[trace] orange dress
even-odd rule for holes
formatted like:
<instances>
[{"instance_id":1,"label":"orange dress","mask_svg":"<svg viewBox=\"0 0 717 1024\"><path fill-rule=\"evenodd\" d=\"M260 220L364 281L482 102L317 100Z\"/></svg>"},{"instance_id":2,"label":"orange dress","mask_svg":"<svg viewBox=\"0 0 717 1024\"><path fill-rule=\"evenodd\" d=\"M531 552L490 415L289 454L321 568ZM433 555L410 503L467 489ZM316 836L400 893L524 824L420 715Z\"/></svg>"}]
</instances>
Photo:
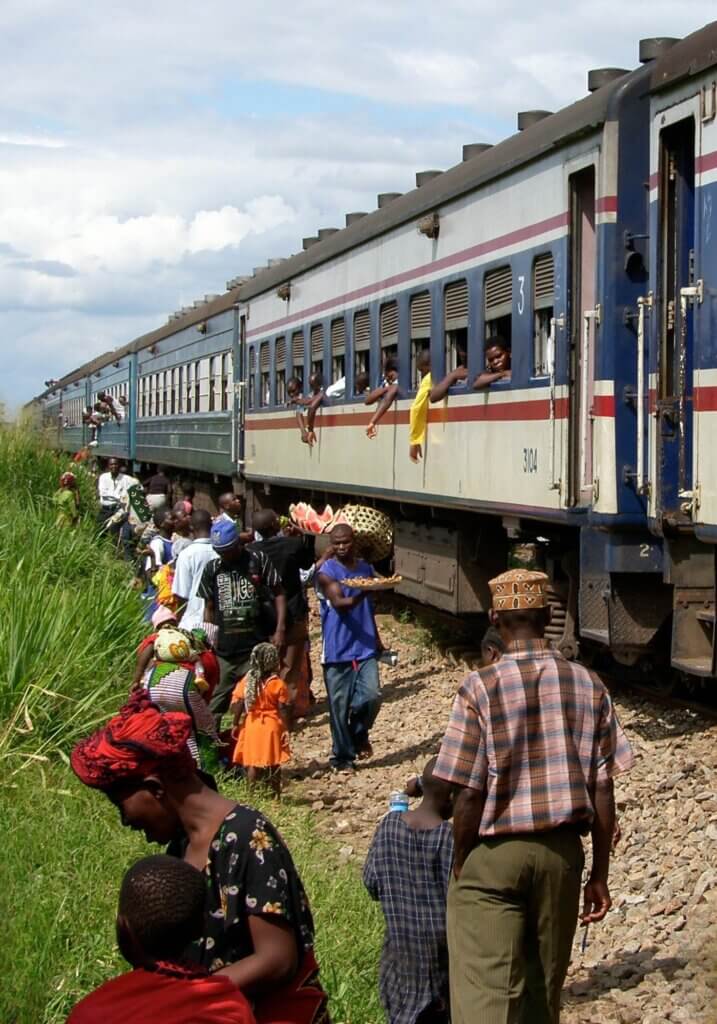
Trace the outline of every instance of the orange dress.
<instances>
[{"instance_id":1,"label":"orange dress","mask_svg":"<svg viewBox=\"0 0 717 1024\"><path fill-rule=\"evenodd\" d=\"M260 768L275 767L290 760L289 735L279 714L279 705L289 703L290 697L286 684L279 676L273 675L263 682L258 690L254 704L247 714L238 736L232 759L234 764ZM246 676L236 686L233 692L232 703L243 701L245 696Z\"/></svg>"}]
</instances>

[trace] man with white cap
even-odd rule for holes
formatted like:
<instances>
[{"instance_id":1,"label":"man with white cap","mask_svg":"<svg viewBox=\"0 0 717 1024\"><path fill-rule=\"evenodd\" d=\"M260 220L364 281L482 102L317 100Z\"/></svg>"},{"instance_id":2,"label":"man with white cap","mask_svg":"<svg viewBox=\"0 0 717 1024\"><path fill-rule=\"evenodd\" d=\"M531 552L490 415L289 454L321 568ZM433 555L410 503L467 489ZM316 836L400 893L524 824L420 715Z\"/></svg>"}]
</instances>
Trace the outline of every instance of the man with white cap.
<instances>
[{"instance_id":1,"label":"man with white cap","mask_svg":"<svg viewBox=\"0 0 717 1024\"><path fill-rule=\"evenodd\" d=\"M617 720L609 694L597 676L553 650L543 636L550 617L544 572L512 570L490 581L493 603L491 618L507 648L499 661L467 676L456 698L433 775L455 784L457 792L454 815L455 857L454 874L449 893L447 922L451 969L451 1017L453 1024L558 1024L561 993L578 918L583 855L582 835L592 834L592 866L584 892L582 924L602 920L612 904L608 888L609 857L615 819L613 777L632 766L633 754Z\"/></svg>"}]
</instances>

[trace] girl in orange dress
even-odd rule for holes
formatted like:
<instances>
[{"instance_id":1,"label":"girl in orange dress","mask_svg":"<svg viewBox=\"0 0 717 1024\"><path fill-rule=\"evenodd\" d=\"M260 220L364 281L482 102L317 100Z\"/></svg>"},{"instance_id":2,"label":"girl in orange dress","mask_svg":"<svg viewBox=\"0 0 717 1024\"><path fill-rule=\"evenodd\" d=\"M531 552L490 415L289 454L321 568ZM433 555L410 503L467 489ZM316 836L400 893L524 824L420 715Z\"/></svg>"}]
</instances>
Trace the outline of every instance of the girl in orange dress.
<instances>
[{"instance_id":1,"label":"girl in orange dress","mask_svg":"<svg viewBox=\"0 0 717 1024\"><path fill-rule=\"evenodd\" d=\"M292 716L292 707L286 683L279 676L279 653L271 643L260 643L252 649L248 672L234 688L231 709L234 715L236 744L232 763L245 766L249 782L266 781L278 797L281 791L281 765L290 759L289 732Z\"/></svg>"}]
</instances>

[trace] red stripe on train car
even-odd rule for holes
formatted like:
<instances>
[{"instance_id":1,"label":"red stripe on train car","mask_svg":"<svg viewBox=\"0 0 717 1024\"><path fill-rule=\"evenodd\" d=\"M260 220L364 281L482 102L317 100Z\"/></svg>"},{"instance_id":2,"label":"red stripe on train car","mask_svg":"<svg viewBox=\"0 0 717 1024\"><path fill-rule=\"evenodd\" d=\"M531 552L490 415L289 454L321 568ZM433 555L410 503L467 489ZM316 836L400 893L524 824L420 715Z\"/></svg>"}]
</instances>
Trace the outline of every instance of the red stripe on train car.
<instances>
[{"instance_id":1,"label":"red stripe on train car","mask_svg":"<svg viewBox=\"0 0 717 1024\"><path fill-rule=\"evenodd\" d=\"M698 173L704 173L707 171L717 168L717 151L713 151L713 152L701 155L695 160L695 168Z\"/></svg>"},{"instance_id":2,"label":"red stripe on train car","mask_svg":"<svg viewBox=\"0 0 717 1024\"><path fill-rule=\"evenodd\" d=\"M550 399L543 399L479 405L463 405L429 410L429 423L458 422L477 422L536 421L550 419ZM366 426L371 418L371 412L364 412L340 414L319 412L316 422L317 427ZM246 421L246 430L270 430L294 428L298 425L294 415L269 418L253 418ZM387 414L382 421L382 425L408 425L410 409L400 409ZM555 400L555 419L567 418L569 401L565 396Z\"/></svg>"},{"instance_id":3,"label":"red stripe on train car","mask_svg":"<svg viewBox=\"0 0 717 1024\"><path fill-rule=\"evenodd\" d=\"M608 418L614 418L615 414L615 399L614 395L593 395L592 412L595 417Z\"/></svg>"},{"instance_id":4,"label":"red stripe on train car","mask_svg":"<svg viewBox=\"0 0 717 1024\"><path fill-rule=\"evenodd\" d=\"M247 332L247 337L270 333L275 329L297 320L298 318L307 319L335 306L344 305L382 290L404 284L415 278L449 268L464 262L560 228L568 227L569 215L567 211L544 220L515 230L434 261L391 276L324 301L301 311L268 323Z\"/></svg>"},{"instance_id":5,"label":"red stripe on train car","mask_svg":"<svg viewBox=\"0 0 717 1024\"><path fill-rule=\"evenodd\" d=\"M617 212L617 195L608 195L606 196L598 197L596 204L596 212L599 213Z\"/></svg>"},{"instance_id":6,"label":"red stripe on train car","mask_svg":"<svg viewBox=\"0 0 717 1024\"><path fill-rule=\"evenodd\" d=\"M695 411L702 412L712 412L717 411L717 386L700 386L693 389L693 407Z\"/></svg>"}]
</instances>

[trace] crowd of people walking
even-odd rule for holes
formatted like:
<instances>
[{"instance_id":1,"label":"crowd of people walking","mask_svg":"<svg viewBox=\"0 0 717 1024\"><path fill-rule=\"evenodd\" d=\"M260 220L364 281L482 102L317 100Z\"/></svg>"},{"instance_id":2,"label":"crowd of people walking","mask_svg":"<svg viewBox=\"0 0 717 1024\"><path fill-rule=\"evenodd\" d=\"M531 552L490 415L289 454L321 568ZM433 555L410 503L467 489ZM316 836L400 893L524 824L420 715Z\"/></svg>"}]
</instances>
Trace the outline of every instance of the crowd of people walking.
<instances>
[{"instance_id":1,"label":"crowd of people walking","mask_svg":"<svg viewBox=\"0 0 717 1024\"><path fill-rule=\"evenodd\" d=\"M107 723L72 750L71 765L81 782L104 793L118 809L122 823L167 849L132 866L121 885L117 926L119 949L133 970L107 982L74 1007L71 1024L141 1021L319 1024L329 1021L328 1001L314 952L314 926L308 898L287 846L265 814L221 795L207 768L218 765L280 795L282 768L291 758L291 730L312 704L307 587L318 600L321 625L321 662L329 713L331 751L326 771L351 773L374 753L370 733L381 707L380 660L383 649L370 592L345 581L374 577L374 567L362 558L353 529L345 523L335 526L322 547L266 508L245 521L240 497L221 494L216 515L198 506L190 483L175 489L160 467L142 484L112 459L97 484L99 526L115 537L119 553L133 563L148 622L125 703ZM577 926L602 920L612 905L607 878L615 829L614 777L631 767L632 755L605 687L593 673L555 652L544 637L549 618L546 575L536 570L510 570L491 581L491 625L482 640L483 666L462 680L442 742L421 773L406 784L406 801L379 821L362 874L366 889L384 911L386 930L380 968L380 995L389 1024L552 1024L559 1021L561 992ZM62 476L57 520L70 527L79 514L76 482ZM583 886L584 836L592 839L591 869ZM411 810L408 797L422 798Z\"/></svg>"}]
</instances>

